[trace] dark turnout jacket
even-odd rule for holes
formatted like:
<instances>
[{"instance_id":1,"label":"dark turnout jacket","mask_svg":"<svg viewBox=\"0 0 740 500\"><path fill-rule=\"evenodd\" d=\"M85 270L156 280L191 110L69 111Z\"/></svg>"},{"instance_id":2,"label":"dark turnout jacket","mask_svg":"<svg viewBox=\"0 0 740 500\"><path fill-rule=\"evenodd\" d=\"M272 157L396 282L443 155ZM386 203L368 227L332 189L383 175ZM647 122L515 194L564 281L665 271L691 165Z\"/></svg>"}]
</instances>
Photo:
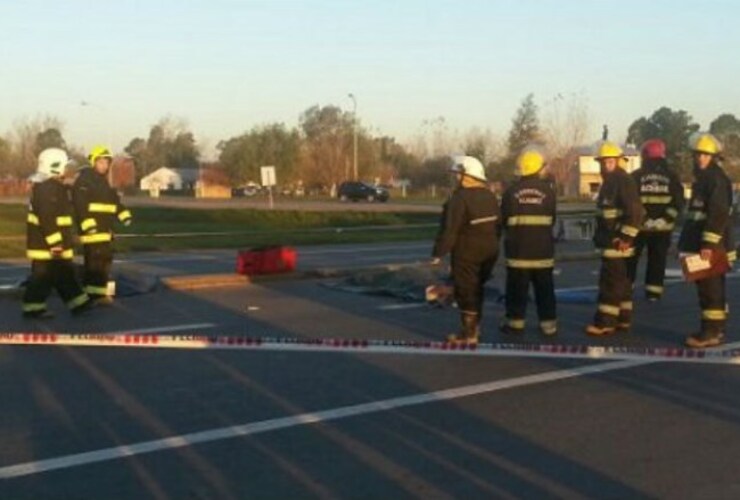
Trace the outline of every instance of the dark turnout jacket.
<instances>
[{"instance_id":1,"label":"dark turnout jacket","mask_svg":"<svg viewBox=\"0 0 740 500\"><path fill-rule=\"evenodd\" d=\"M54 258L73 259L73 237L72 233L73 219L73 207L71 202L68 188L62 183L54 179L49 179L43 182L34 184L31 191L29 210L27 216L27 258L34 260L50 260ZM53 254L51 248L62 248L61 253Z\"/></svg>"},{"instance_id":2,"label":"dark turnout jacket","mask_svg":"<svg viewBox=\"0 0 740 500\"><path fill-rule=\"evenodd\" d=\"M641 168L631 174L638 188L640 199L646 212L646 217L641 230L647 232L668 232L674 229L676 219L685 205L683 187L676 173L669 169L665 161L646 160Z\"/></svg>"},{"instance_id":3,"label":"dark turnout jacket","mask_svg":"<svg viewBox=\"0 0 740 500\"><path fill-rule=\"evenodd\" d=\"M457 188L444 206L439 231L435 241L433 257L440 258L451 252L453 260L458 259L475 262L480 262L495 256L498 251L498 244L500 217L500 211L497 198L489 189L481 187L472 188Z\"/></svg>"},{"instance_id":4,"label":"dark turnout jacket","mask_svg":"<svg viewBox=\"0 0 740 500\"><path fill-rule=\"evenodd\" d=\"M74 184L73 193L74 206L81 235L80 239L83 244L110 242L112 238L113 228L116 221L125 222L131 219L131 213L121 202L117 192L109 185L105 176L97 173L92 167L82 169Z\"/></svg>"},{"instance_id":5,"label":"dark turnout jacket","mask_svg":"<svg viewBox=\"0 0 740 500\"><path fill-rule=\"evenodd\" d=\"M505 250L508 266L519 268L546 268L554 266L554 241L552 230L556 216L556 195L550 183L536 175L521 178L504 192L501 209L502 217L502 225L505 232Z\"/></svg>"},{"instance_id":6,"label":"dark turnout jacket","mask_svg":"<svg viewBox=\"0 0 740 500\"><path fill-rule=\"evenodd\" d=\"M680 251L696 253L703 249L723 249L728 252L728 258L733 261L736 257L732 231L731 217L732 203L732 190L731 183L724 171L718 164L712 163L706 169L695 171L695 181L692 186L692 194L688 207L684 224L678 245Z\"/></svg>"},{"instance_id":7,"label":"dark turnout jacket","mask_svg":"<svg viewBox=\"0 0 740 500\"><path fill-rule=\"evenodd\" d=\"M597 205L596 226L593 240L597 249L601 250L602 256L609 258L618 257L629 257L632 252L619 252L614 247L614 240L618 238L631 243L638 234L644 218L644 209L640 200L635 182L629 174L621 168L617 167L613 172L603 174L603 182L597 198Z\"/></svg>"}]
</instances>

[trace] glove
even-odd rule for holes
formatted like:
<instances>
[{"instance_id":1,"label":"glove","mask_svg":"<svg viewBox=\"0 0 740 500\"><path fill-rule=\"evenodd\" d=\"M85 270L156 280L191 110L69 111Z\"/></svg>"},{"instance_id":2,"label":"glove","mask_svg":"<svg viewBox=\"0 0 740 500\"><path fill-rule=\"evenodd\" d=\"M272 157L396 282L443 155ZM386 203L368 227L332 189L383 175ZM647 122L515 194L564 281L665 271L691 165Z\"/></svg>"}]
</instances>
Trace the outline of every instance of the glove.
<instances>
[{"instance_id":1,"label":"glove","mask_svg":"<svg viewBox=\"0 0 740 500\"><path fill-rule=\"evenodd\" d=\"M441 259L437 257L433 257L435 258L432 258L429 264L432 266L439 266L441 263Z\"/></svg>"},{"instance_id":2,"label":"glove","mask_svg":"<svg viewBox=\"0 0 740 500\"><path fill-rule=\"evenodd\" d=\"M631 243L625 240L619 238L615 238L613 241L614 248L621 252L625 252L629 250L631 247Z\"/></svg>"}]
</instances>

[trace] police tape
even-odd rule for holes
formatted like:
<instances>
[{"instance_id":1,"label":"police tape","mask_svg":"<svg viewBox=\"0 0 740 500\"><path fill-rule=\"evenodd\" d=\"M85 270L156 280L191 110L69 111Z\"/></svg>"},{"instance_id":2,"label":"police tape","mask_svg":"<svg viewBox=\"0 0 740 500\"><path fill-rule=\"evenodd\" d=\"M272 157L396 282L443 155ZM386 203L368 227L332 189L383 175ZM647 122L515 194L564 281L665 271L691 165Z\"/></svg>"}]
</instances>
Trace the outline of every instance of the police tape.
<instances>
[{"instance_id":1,"label":"police tape","mask_svg":"<svg viewBox=\"0 0 740 500\"><path fill-rule=\"evenodd\" d=\"M494 343L467 344L454 342L328 338L290 338L187 334L181 335L163 334L105 334L25 333L0 333L0 345L141 348L246 350L251 351L336 352L385 354L451 355L477 357L518 357L611 360L637 360L721 364L740 364L740 348L700 350L675 347L634 347L550 344Z\"/></svg>"}]
</instances>

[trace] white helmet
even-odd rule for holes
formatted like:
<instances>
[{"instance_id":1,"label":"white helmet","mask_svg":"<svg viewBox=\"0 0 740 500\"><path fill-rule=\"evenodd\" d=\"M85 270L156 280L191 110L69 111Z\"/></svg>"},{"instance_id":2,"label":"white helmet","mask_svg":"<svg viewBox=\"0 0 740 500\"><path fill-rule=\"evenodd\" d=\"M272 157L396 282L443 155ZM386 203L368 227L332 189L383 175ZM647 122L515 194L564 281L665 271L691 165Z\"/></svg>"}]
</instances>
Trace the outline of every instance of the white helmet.
<instances>
[{"instance_id":1,"label":"white helmet","mask_svg":"<svg viewBox=\"0 0 740 500\"><path fill-rule=\"evenodd\" d=\"M68 155L64 150L57 148L47 148L40 153L38 159L37 172L29 178L33 182L41 182L49 178L59 176L64 174L69 161Z\"/></svg>"},{"instance_id":2,"label":"white helmet","mask_svg":"<svg viewBox=\"0 0 740 500\"><path fill-rule=\"evenodd\" d=\"M450 167L450 171L460 173L482 181L486 181L485 169L479 160L471 156L454 156L452 166Z\"/></svg>"}]
</instances>

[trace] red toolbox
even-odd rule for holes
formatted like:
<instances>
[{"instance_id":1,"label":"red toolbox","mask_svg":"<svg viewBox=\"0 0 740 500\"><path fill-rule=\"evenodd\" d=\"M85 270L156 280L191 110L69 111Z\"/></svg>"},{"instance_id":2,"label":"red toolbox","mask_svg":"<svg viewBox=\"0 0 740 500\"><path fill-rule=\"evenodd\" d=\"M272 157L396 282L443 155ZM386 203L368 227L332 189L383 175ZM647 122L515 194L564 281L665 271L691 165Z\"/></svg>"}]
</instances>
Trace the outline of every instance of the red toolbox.
<instances>
[{"instance_id":1,"label":"red toolbox","mask_svg":"<svg viewBox=\"0 0 740 500\"><path fill-rule=\"evenodd\" d=\"M274 274L290 272L296 270L297 257L297 253L294 248L286 246L274 246L268 247L256 248L244 251L239 251L237 255L237 260L236 273L244 275Z\"/></svg>"}]
</instances>

